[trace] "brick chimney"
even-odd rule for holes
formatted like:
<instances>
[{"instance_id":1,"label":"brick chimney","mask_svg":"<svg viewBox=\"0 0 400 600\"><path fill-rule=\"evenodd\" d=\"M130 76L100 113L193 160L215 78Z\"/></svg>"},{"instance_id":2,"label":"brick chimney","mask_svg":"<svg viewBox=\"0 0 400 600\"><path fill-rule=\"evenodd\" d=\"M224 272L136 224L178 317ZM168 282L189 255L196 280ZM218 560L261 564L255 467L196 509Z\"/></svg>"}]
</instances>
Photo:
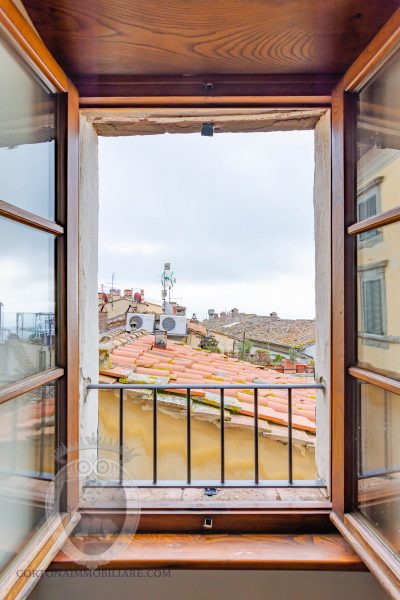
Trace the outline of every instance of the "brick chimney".
<instances>
[{"instance_id":1,"label":"brick chimney","mask_svg":"<svg viewBox=\"0 0 400 600\"><path fill-rule=\"evenodd\" d=\"M128 289L124 289L124 296L127 297L132 298L133 296L133 288L126 288Z\"/></svg>"},{"instance_id":2,"label":"brick chimney","mask_svg":"<svg viewBox=\"0 0 400 600\"><path fill-rule=\"evenodd\" d=\"M99 331L102 332L106 331L108 327L107 326L108 315L107 311L100 311L99 314Z\"/></svg>"}]
</instances>

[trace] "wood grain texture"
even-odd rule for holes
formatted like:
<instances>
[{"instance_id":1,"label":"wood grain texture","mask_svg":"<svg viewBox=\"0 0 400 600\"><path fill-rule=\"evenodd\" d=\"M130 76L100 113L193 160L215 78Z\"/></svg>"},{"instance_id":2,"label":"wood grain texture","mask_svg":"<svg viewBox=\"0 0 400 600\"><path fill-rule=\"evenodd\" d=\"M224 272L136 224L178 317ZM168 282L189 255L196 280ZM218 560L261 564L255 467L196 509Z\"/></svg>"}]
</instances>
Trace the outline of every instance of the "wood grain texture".
<instances>
[{"instance_id":1,"label":"wood grain texture","mask_svg":"<svg viewBox=\"0 0 400 600\"><path fill-rule=\"evenodd\" d=\"M188 2L184 0L87 0L80 4L74 0L24 0L29 14L48 47L68 73L75 76L134 75L258 74L343 73L398 6L398 0L323 0L254 0L250 3L245 0L204 0L200 2Z\"/></svg>"},{"instance_id":2,"label":"wood grain texture","mask_svg":"<svg viewBox=\"0 0 400 600\"><path fill-rule=\"evenodd\" d=\"M155 568L198 569L275 569L318 570L364 570L364 564L339 534L315 535L293 535L247 534L233 535L225 534L136 534L132 539L124 538L128 545L109 563L99 568L118 569L134 568L145 569ZM77 548L92 554L102 551L114 538L110 536L74 536L73 541ZM82 569L82 564L77 565L72 558L60 550L49 568L53 570L61 570Z\"/></svg>"},{"instance_id":3,"label":"wood grain texture","mask_svg":"<svg viewBox=\"0 0 400 600\"><path fill-rule=\"evenodd\" d=\"M104 109L141 107L152 108L168 107L181 108L193 107L224 108L272 107L277 108L287 107L298 109L302 107L324 107L329 108L331 104L331 95L298 96L293 89L292 95L286 96L279 95L275 96L254 95L226 96L206 96L202 95L184 96L175 95L171 96L160 95L144 96L80 96L80 107L84 109L93 108L100 108ZM161 95L163 90L158 90Z\"/></svg>"},{"instance_id":4,"label":"wood grain texture","mask_svg":"<svg viewBox=\"0 0 400 600\"><path fill-rule=\"evenodd\" d=\"M233 501L228 505L215 508L211 506L204 508L189 506L179 509L175 506L164 507L164 509L141 509L139 523L136 507L126 507L90 508L82 509L82 532L94 534L121 531L122 526L136 528L138 523L138 532L145 533L210 533L204 526L205 518L212 518L212 533L274 533L281 534L288 533L295 534L316 533L323 534L330 533L333 529L329 520L330 508L317 508L301 507L299 502L296 507L289 508L281 507L279 501L275 501L275 506L270 508L250 507L245 508L237 501Z\"/></svg>"},{"instance_id":5,"label":"wood grain texture","mask_svg":"<svg viewBox=\"0 0 400 600\"><path fill-rule=\"evenodd\" d=\"M0 390L0 404L4 403L14 398L31 391L39 387L47 384L60 378L64 375L64 370L60 368L55 368L33 375L1 387Z\"/></svg>"},{"instance_id":6,"label":"wood grain texture","mask_svg":"<svg viewBox=\"0 0 400 600\"><path fill-rule=\"evenodd\" d=\"M71 84L67 77L36 32L14 4L12 0L1 0L0 5L0 29L6 32L12 42L31 63L34 69L38 71L41 77L45 79L52 91L67 92Z\"/></svg>"},{"instance_id":7,"label":"wood grain texture","mask_svg":"<svg viewBox=\"0 0 400 600\"><path fill-rule=\"evenodd\" d=\"M400 8L378 33L366 49L350 67L332 93L332 387L331 391L332 403L332 505L337 517L343 519L345 513L355 509L354 445L354 383L347 370L355 363L355 334L356 326L355 237L347 235L347 229L355 222L355 198L356 194L355 177L356 163L354 151L354 135L355 123L354 104L351 92L355 91L375 73L377 68L389 57L400 40Z\"/></svg>"},{"instance_id":8,"label":"wood grain texture","mask_svg":"<svg viewBox=\"0 0 400 600\"><path fill-rule=\"evenodd\" d=\"M39 577L32 576L33 572L44 572L56 555L60 545L64 543L72 532L79 521L80 516L77 512L73 514L57 514L52 517L40 528L14 561L11 562L2 572L0 579L1 598L7 600L21 600L27 597L39 580Z\"/></svg>"},{"instance_id":9,"label":"wood grain texture","mask_svg":"<svg viewBox=\"0 0 400 600\"><path fill-rule=\"evenodd\" d=\"M394 223L400 221L400 207L399 206L368 218L360 222L355 223L348 228L347 233L351 235L359 234L363 232L372 230L376 228Z\"/></svg>"},{"instance_id":10,"label":"wood grain texture","mask_svg":"<svg viewBox=\"0 0 400 600\"><path fill-rule=\"evenodd\" d=\"M195 97L203 94L208 98L251 96L261 97L270 96L329 97L334 86L340 80L340 75L336 74L321 75L317 74L253 75L223 75L214 73L197 76L178 75L170 76L122 76L108 75L86 76L76 76L75 81L82 97L93 97L100 96L107 97L158 97L181 96Z\"/></svg>"},{"instance_id":11,"label":"wood grain texture","mask_svg":"<svg viewBox=\"0 0 400 600\"><path fill-rule=\"evenodd\" d=\"M2 200L0 200L0 215L26 225L32 226L43 231L57 235L63 234L64 230L63 227L52 221L29 212L21 208L17 207Z\"/></svg>"},{"instance_id":12,"label":"wood grain texture","mask_svg":"<svg viewBox=\"0 0 400 600\"><path fill-rule=\"evenodd\" d=\"M357 379L376 386L396 394L400 394L400 381L358 367L351 367L349 370L349 374L353 377Z\"/></svg>"},{"instance_id":13,"label":"wood grain texture","mask_svg":"<svg viewBox=\"0 0 400 600\"><path fill-rule=\"evenodd\" d=\"M367 523L358 512L350 515L345 515L344 521L333 512L330 518L345 539L357 553L371 572L393 600L398 600L400 596L400 575L399 562L395 556L379 538L374 535Z\"/></svg>"}]
</instances>

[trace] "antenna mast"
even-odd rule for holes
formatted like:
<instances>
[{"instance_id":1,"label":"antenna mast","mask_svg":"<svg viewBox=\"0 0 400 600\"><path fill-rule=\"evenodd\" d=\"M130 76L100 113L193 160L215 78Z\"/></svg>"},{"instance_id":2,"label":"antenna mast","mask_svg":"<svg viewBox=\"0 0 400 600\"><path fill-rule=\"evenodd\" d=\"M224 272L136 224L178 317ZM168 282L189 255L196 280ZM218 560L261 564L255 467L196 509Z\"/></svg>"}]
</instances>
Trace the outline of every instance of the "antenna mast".
<instances>
[{"instance_id":1,"label":"antenna mast","mask_svg":"<svg viewBox=\"0 0 400 600\"><path fill-rule=\"evenodd\" d=\"M163 309L165 309L165 305L167 296L168 294L168 302L172 301L171 300L171 291L176 283L176 279L174 273L171 269L171 263L164 263L164 270L161 276L162 292L161 294L162 296Z\"/></svg>"}]
</instances>

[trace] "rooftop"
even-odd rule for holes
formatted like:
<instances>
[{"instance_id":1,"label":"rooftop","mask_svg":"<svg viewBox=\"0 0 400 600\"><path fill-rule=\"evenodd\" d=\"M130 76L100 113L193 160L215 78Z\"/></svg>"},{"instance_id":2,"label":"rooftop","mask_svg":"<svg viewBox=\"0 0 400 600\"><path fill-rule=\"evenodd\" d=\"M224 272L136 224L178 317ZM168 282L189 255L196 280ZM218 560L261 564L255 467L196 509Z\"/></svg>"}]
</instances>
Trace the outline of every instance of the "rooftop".
<instances>
[{"instance_id":1,"label":"rooftop","mask_svg":"<svg viewBox=\"0 0 400 600\"><path fill-rule=\"evenodd\" d=\"M101 338L100 353L102 364L100 371L100 382L113 383L121 379L129 383L156 383L209 384L213 382L230 384L263 383L284 384L292 382L299 383L310 383L310 378L286 375L236 359L169 341L165 349L155 347L154 335L128 334L120 331ZM259 428L280 437L286 437L288 422L287 390L259 390ZM298 441L314 443L315 425L315 410L316 398L314 390L293 390L293 427L296 431ZM225 420L233 425L254 427L254 406L253 393L249 390L225 390ZM193 415L199 414L219 419L220 401L219 390L202 390L200 385L199 390L192 390L193 406ZM173 408L186 409L186 390L169 390L168 394L160 393L160 403ZM145 391L140 393L142 403L151 402L151 395L147 399Z\"/></svg>"},{"instance_id":2,"label":"rooftop","mask_svg":"<svg viewBox=\"0 0 400 600\"><path fill-rule=\"evenodd\" d=\"M315 342L315 319L281 319L274 312L269 316L261 316L253 314L239 313L235 312L202 321L209 332L221 334L236 339L242 340L244 332L248 340L249 339L256 342L269 343L287 347L303 348L312 344Z\"/></svg>"}]
</instances>

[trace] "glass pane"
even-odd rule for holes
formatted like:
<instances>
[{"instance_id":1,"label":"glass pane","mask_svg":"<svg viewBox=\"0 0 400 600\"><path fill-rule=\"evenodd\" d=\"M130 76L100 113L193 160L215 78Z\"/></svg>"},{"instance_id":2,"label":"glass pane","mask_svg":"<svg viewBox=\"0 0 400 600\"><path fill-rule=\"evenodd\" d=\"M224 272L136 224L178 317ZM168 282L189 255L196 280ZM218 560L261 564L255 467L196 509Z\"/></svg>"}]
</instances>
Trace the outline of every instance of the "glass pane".
<instances>
[{"instance_id":1,"label":"glass pane","mask_svg":"<svg viewBox=\"0 0 400 600\"><path fill-rule=\"evenodd\" d=\"M49 219L54 219L55 211L55 95L47 92L39 80L32 74L14 51L0 37L0 95L1 101L0 124L0 200L4 201Z\"/></svg>"},{"instance_id":2,"label":"glass pane","mask_svg":"<svg viewBox=\"0 0 400 600\"><path fill-rule=\"evenodd\" d=\"M45 500L54 472L55 432L55 382L51 383L0 405L0 571L9 563L45 519Z\"/></svg>"},{"instance_id":3,"label":"glass pane","mask_svg":"<svg viewBox=\"0 0 400 600\"><path fill-rule=\"evenodd\" d=\"M358 469L359 473L358 494L359 509L369 520L381 535L396 552L400 552L400 437L398 433L400 429L400 396L389 392L370 384L361 383L359 398L359 440Z\"/></svg>"},{"instance_id":4,"label":"glass pane","mask_svg":"<svg viewBox=\"0 0 400 600\"><path fill-rule=\"evenodd\" d=\"M54 289L55 239L53 235L28 227L4 218L0 218L0 386L16 381L39 372L44 371L55 365L55 293Z\"/></svg>"},{"instance_id":5,"label":"glass pane","mask_svg":"<svg viewBox=\"0 0 400 600\"><path fill-rule=\"evenodd\" d=\"M379 73L360 93L358 107L357 138L358 165L357 172L357 186L358 202L357 219L361 220L400 205L399 191L400 187L400 54L398 51ZM371 245L379 240L372 240L373 234L361 234L360 240Z\"/></svg>"},{"instance_id":6,"label":"glass pane","mask_svg":"<svg viewBox=\"0 0 400 600\"><path fill-rule=\"evenodd\" d=\"M371 244L358 241L357 252L358 286L358 365L365 368L400 380L400 256L399 249L400 223L395 223L379 229L379 240Z\"/></svg>"}]
</instances>

